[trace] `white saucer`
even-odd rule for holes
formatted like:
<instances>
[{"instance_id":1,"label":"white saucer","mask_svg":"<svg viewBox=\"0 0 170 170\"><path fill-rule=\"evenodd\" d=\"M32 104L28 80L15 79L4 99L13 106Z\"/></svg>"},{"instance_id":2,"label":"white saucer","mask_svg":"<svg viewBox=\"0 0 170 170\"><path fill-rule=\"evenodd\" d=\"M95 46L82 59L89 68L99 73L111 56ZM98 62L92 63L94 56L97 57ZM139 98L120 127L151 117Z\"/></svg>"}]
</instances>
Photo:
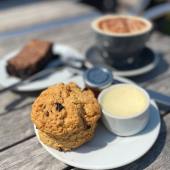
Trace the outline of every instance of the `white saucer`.
<instances>
[{"instance_id":1,"label":"white saucer","mask_svg":"<svg viewBox=\"0 0 170 170\"><path fill-rule=\"evenodd\" d=\"M129 65L127 69L126 66L123 70L119 68L116 68L114 65L110 64L113 62L111 59L111 63L109 63L107 63L105 57L102 56L100 51L94 46L93 46L88 49L87 48L86 55L86 60L87 58L86 64L88 67L92 67L95 65L104 65L108 67L112 70L113 70L114 75L126 77L130 77L139 76L147 73L154 69L158 64L160 59L159 58L158 54L154 52L151 48L147 47L145 47L140 55L140 60L141 60L139 64L143 63L141 67L141 65L136 68L132 68L134 67L134 63ZM148 60L149 58L149 62Z\"/></svg>"},{"instance_id":2,"label":"white saucer","mask_svg":"<svg viewBox=\"0 0 170 170\"><path fill-rule=\"evenodd\" d=\"M19 91L35 91L44 89L50 86L60 82L64 82L75 81L79 80L79 82L83 82L83 80L81 76L77 76L73 78L72 77L73 73L71 72L69 68L62 68L62 69L57 72L57 71L49 76L43 79L32 82L31 83L22 85L17 87L16 90ZM20 50L21 49L14 50L16 51L11 52L5 56L0 60L0 74L1 78L0 85L4 87L7 87L11 85L20 81L20 79L9 75L6 70L6 65L8 60L16 55ZM71 56L79 59L84 59L83 55L79 53L75 50L74 49L67 46L66 45L54 44L53 51L56 54L61 54L62 57L67 58ZM83 87L83 83L81 83L80 86Z\"/></svg>"},{"instance_id":3,"label":"white saucer","mask_svg":"<svg viewBox=\"0 0 170 170\"><path fill-rule=\"evenodd\" d=\"M68 152L61 152L54 149L45 145L41 142L39 138L37 129L34 127L35 132L39 141L46 150L53 156L59 160L67 164L78 168L87 169L102 169L100 170L115 168L123 166L128 164L136 160L142 156L152 147L156 140L158 136L160 129L160 114L158 109L154 101L151 101L151 105L150 120L147 126L143 131L138 134L134 136L128 137L119 137L114 135L104 128L101 122L100 122L94 137L91 141L72 151ZM115 80L116 79L123 82L131 82L126 79L115 76Z\"/></svg>"}]
</instances>

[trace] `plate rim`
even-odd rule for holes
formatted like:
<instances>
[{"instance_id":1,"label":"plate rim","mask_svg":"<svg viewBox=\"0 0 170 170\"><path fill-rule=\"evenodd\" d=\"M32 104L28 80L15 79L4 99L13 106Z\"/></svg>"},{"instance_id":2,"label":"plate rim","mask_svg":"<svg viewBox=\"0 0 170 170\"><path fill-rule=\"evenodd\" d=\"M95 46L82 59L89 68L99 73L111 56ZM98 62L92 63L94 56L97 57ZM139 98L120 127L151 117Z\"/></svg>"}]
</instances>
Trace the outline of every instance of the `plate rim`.
<instances>
[{"instance_id":1,"label":"plate rim","mask_svg":"<svg viewBox=\"0 0 170 170\"><path fill-rule=\"evenodd\" d=\"M115 69L114 71L113 69L113 73L118 76L133 77L142 75L147 73L153 70L158 64L160 59L159 60L159 55L152 50L151 48L146 46L146 49L147 47L150 51L151 49L154 55L154 59L153 62L144 67L132 70L132 71L127 70L121 71ZM87 56L87 52L94 47L96 46L92 46L88 48L85 53ZM92 65L87 59L87 65L91 65L90 66Z\"/></svg>"},{"instance_id":2,"label":"plate rim","mask_svg":"<svg viewBox=\"0 0 170 170\"><path fill-rule=\"evenodd\" d=\"M66 164L71 165L71 166L83 169L90 169L99 170L117 168L127 165L137 160L143 156L145 154L152 148L158 137L160 132L161 123L160 116L160 112L158 107L154 100L151 100L151 102L155 107L156 108L159 119L158 128L157 126L158 130L155 133L155 135L153 140L149 147L138 155L135 159L129 160L126 162L125 162L119 166L110 166L100 167L102 166L98 167L96 166L94 167L86 165L88 166L81 166L70 160L69 161L64 158L62 158L62 156L54 154L51 150L47 149L49 148L50 148L50 147L42 143L40 139L39 138L38 131L35 126L34 124L34 130L36 134L36 138L37 137L39 142L47 152L48 152L54 157L60 161L61 161ZM134 82L125 78L117 76L115 76L116 79L124 82L125 83L131 83L135 84Z\"/></svg>"},{"instance_id":3,"label":"plate rim","mask_svg":"<svg viewBox=\"0 0 170 170\"><path fill-rule=\"evenodd\" d=\"M65 48L65 49L74 51L75 54L81 56L81 58L84 58L84 55L80 53L77 49L74 48L69 46L69 45L55 43L54 41L53 46L52 48L54 53L56 53L56 48ZM3 55L1 59L0 58L0 63L6 64L8 60L9 59L14 57L22 48L20 47L17 48ZM12 91L21 92L33 92L42 90L48 87L49 86L41 87L36 87L32 89L33 88L21 88L25 86L23 85L21 85L21 87L19 86L15 89ZM0 84L2 88L4 88L9 87L5 85L0 81ZM17 80L14 81L17 82L21 80L21 79L17 77L13 77ZM11 77L7 72L5 73ZM7 82L8 81L7 79L9 78L6 78ZM5 68L3 69L6 70ZM67 68L66 66L65 68Z\"/></svg>"}]
</instances>

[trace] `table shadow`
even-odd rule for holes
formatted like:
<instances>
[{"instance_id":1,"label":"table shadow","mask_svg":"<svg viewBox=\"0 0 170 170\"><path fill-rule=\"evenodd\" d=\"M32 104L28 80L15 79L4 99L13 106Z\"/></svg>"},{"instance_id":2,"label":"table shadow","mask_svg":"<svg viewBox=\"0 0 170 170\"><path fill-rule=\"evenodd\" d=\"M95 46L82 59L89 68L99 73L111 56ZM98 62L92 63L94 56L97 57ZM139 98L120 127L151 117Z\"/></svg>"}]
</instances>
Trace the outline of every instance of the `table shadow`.
<instances>
[{"instance_id":1,"label":"table shadow","mask_svg":"<svg viewBox=\"0 0 170 170\"><path fill-rule=\"evenodd\" d=\"M11 101L5 106L4 107L4 111L0 112L0 116L8 114L14 111L15 111L25 108L25 107L30 105L32 104L35 97L39 95L41 91L31 92L17 92L13 91L18 97L15 99ZM25 103L24 101L28 98L29 97L33 98L32 100Z\"/></svg>"}]
</instances>

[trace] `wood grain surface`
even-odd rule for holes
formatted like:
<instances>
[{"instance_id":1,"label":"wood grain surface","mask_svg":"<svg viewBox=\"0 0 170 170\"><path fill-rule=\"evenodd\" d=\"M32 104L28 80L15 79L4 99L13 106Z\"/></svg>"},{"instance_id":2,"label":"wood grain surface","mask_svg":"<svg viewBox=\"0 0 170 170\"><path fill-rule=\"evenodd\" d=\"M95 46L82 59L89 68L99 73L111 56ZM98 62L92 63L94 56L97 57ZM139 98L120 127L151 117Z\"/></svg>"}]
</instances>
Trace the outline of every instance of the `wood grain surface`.
<instances>
[{"instance_id":1,"label":"wood grain surface","mask_svg":"<svg viewBox=\"0 0 170 170\"><path fill-rule=\"evenodd\" d=\"M39 92L35 93L24 93L8 92L4 94L0 94L0 163L0 169L4 170L13 169L29 170L32 169L44 170L49 169L47 170L73 169L77 169L68 166L57 160L47 153L39 144L35 136L30 118L31 104ZM2 57L6 54L24 45L28 41L33 38L39 38L68 45L78 50L84 54L89 47L95 43L93 32L90 27L90 23L95 17L93 14L92 16L75 23L73 22L66 26L61 26L55 25L49 29L42 29L31 32L31 30L24 34L8 36L4 39L0 39L0 57ZM33 26L39 23L44 23L50 20L58 19L62 20L67 18L85 14L94 11L93 9L83 5L68 1L42 1L44 2L28 6L20 7L18 9L9 9L4 11L0 11L0 18L6 17L7 21L2 22L0 30L3 34L4 30L9 31L13 29L23 28L29 26ZM170 50L169 46L170 42L170 37L161 34L155 31L147 45L160 55L160 63L155 69L148 74L133 78L133 80L137 82L142 86L170 95L170 71L169 67L170 61ZM161 131L158 140L149 152L140 159L131 164L118 169L120 170L138 170L143 169L158 170L156 169L166 170L170 169L170 111L162 111L162 122ZM28 12L33 11L32 15L33 19L26 17L27 24L24 20L24 15L20 19L16 16L16 23L9 17L14 15L18 16L24 11ZM35 9L40 9L44 11L45 8L52 10L45 16L49 16L43 20L39 20L44 14L40 13L34 17L35 13L34 14Z\"/></svg>"},{"instance_id":2,"label":"wood grain surface","mask_svg":"<svg viewBox=\"0 0 170 170\"><path fill-rule=\"evenodd\" d=\"M0 31L8 31L19 28L24 28L33 26L35 24L43 23L48 22L52 20L61 20L67 17L71 17L85 14L93 10L89 7L84 6L86 5L76 4L76 5L72 2L70 0L64 1L48 0L50 1L39 1L37 2L19 6L20 7L15 7L3 10L0 11L0 16L1 24Z\"/></svg>"},{"instance_id":3,"label":"wood grain surface","mask_svg":"<svg viewBox=\"0 0 170 170\"><path fill-rule=\"evenodd\" d=\"M33 169L40 170L58 170L62 169L66 167L66 165L59 161L54 158L45 151L40 145L35 137L34 138L27 140L1 153L0 156L1 163L0 164L0 169L4 169L9 170L9 169L18 170L29 170Z\"/></svg>"}]
</instances>

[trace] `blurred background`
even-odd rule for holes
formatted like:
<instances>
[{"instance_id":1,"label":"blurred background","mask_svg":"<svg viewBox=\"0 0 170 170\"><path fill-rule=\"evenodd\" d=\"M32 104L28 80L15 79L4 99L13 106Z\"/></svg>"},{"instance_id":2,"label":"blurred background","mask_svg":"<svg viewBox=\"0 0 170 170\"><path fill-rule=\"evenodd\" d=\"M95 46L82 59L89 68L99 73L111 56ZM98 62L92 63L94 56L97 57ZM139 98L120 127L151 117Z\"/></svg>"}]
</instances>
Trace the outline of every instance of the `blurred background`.
<instances>
[{"instance_id":1,"label":"blurred background","mask_svg":"<svg viewBox=\"0 0 170 170\"><path fill-rule=\"evenodd\" d=\"M165 34L170 35L170 9L169 5L170 1L168 0L113 0L0 0L0 18L1 22L0 33L0 37L5 36L10 36L12 29L13 31L19 28L25 28L42 23L48 22L55 21L59 18L59 14L67 8L67 6L61 6L61 12L56 11L56 6L60 5L60 2L69 1L69 3L73 1L76 3L85 4L94 8L101 13L127 13L141 15L148 15L148 9L152 11L149 14L153 17L153 21L155 22L157 30ZM164 4L168 4L163 7L158 9L158 8ZM72 5L70 4L70 9L73 10Z\"/></svg>"}]
</instances>

